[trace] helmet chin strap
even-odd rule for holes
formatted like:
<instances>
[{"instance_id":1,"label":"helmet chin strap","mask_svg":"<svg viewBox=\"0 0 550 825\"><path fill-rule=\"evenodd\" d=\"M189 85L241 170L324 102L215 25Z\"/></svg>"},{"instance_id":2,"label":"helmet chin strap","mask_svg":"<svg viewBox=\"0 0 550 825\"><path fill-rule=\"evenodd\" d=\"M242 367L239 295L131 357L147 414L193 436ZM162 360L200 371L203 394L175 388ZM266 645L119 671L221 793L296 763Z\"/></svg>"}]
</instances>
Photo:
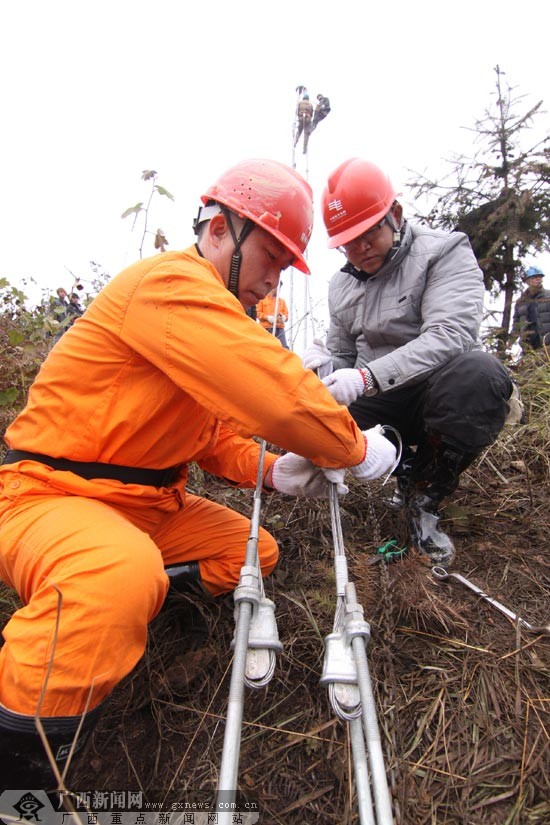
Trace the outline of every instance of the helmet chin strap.
<instances>
[{"instance_id":1,"label":"helmet chin strap","mask_svg":"<svg viewBox=\"0 0 550 825\"><path fill-rule=\"evenodd\" d=\"M384 218L393 231L393 237L392 246L390 250L388 260L392 258L401 245L403 231L403 227L405 222L403 218L401 219L400 226L397 225L390 211Z\"/></svg>"},{"instance_id":2,"label":"helmet chin strap","mask_svg":"<svg viewBox=\"0 0 550 825\"><path fill-rule=\"evenodd\" d=\"M392 260L397 253L401 245L405 224L405 220L402 216L399 226L397 225L393 216L390 211L384 218L393 231L393 236L392 245L384 261L385 264Z\"/></svg>"},{"instance_id":3,"label":"helmet chin strap","mask_svg":"<svg viewBox=\"0 0 550 825\"><path fill-rule=\"evenodd\" d=\"M221 209L227 220L228 226L233 240L235 244L235 248L232 256L228 283L227 288L238 299L239 278L242 259L241 247L244 241L253 229L255 225L251 220L247 220L243 227L239 236L237 237L232 221L230 211L222 205Z\"/></svg>"}]
</instances>

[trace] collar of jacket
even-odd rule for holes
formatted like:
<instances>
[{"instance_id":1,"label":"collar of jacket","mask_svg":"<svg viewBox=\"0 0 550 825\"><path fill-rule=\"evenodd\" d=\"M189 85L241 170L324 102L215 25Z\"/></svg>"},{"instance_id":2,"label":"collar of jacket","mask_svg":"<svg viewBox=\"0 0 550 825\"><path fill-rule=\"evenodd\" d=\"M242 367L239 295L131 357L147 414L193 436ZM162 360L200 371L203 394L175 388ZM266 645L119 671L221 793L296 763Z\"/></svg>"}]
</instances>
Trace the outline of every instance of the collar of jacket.
<instances>
[{"instance_id":1,"label":"collar of jacket","mask_svg":"<svg viewBox=\"0 0 550 825\"><path fill-rule=\"evenodd\" d=\"M543 288L542 284L534 291L530 291L529 288L524 291L523 296L530 300L546 297L550 295L549 291Z\"/></svg>"},{"instance_id":2,"label":"collar of jacket","mask_svg":"<svg viewBox=\"0 0 550 825\"><path fill-rule=\"evenodd\" d=\"M413 240L412 230L406 219L401 229L402 236L400 245L394 255L390 257L376 273L369 274L355 267L348 261L340 270L351 275L358 280L363 282L375 276L390 274L399 266L401 262L408 253Z\"/></svg>"}]
</instances>

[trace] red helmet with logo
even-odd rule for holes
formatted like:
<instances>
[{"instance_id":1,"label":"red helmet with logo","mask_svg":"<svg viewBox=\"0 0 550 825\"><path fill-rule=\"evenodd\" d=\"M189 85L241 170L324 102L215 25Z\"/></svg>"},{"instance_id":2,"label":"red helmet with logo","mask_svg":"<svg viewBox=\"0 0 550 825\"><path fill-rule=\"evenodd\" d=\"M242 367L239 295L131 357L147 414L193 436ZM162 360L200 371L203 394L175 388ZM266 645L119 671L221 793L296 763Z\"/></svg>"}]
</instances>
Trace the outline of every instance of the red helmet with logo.
<instances>
[{"instance_id":1,"label":"red helmet with logo","mask_svg":"<svg viewBox=\"0 0 550 825\"><path fill-rule=\"evenodd\" d=\"M223 173L201 198L204 204L211 200L226 206L240 216L249 219L276 238L294 257L292 265L309 275L309 269L303 254L311 236L313 220L312 190L307 181L291 168L277 161L261 159L244 160Z\"/></svg>"},{"instance_id":2,"label":"red helmet with logo","mask_svg":"<svg viewBox=\"0 0 550 825\"><path fill-rule=\"evenodd\" d=\"M329 236L328 247L334 248L349 242L379 223L389 211L396 197L396 193L389 179L378 167L371 163L358 158L353 158L343 162L330 176L322 197L323 217Z\"/></svg>"}]
</instances>

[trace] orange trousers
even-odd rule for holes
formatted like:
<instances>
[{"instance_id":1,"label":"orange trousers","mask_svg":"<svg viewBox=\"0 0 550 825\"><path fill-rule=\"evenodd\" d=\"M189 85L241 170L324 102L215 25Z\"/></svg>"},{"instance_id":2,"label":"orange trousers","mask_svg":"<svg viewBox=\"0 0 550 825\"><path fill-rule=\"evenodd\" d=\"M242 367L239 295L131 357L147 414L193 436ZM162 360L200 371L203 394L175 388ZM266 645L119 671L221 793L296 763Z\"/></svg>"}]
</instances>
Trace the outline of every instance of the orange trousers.
<instances>
[{"instance_id":1,"label":"orange trousers","mask_svg":"<svg viewBox=\"0 0 550 825\"><path fill-rule=\"evenodd\" d=\"M129 508L78 496L50 495L26 497L0 514L0 577L18 592L24 606L16 611L2 632L6 641L0 652L0 703L10 710L33 716L50 667L40 716L74 716L98 705L136 664L145 650L148 624L160 610L169 587L164 565L198 560L203 584L214 596L233 589L238 582L250 528L249 520L230 509L188 493L184 508L170 514L137 506ZM263 576L271 572L277 562L278 548L272 536L260 527L258 550Z\"/></svg>"}]
</instances>

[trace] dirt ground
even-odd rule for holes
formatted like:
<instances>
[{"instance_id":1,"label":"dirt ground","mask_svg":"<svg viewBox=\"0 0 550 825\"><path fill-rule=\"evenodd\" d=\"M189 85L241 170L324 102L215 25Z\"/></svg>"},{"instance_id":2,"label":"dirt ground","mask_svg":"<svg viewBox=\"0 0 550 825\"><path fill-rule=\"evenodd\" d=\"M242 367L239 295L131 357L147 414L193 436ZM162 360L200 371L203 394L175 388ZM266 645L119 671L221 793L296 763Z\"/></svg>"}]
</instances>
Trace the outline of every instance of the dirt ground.
<instances>
[{"instance_id":1,"label":"dirt ground","mask_svg":"<svg viewBox=\"0 0 550 825\"><path fill-rule=\"evenodd\" d=\"M372 631L367 653L397 824L540 825L550 822L550 637L526 632L457 582L435 582L430 569L411 556L389 565L371 564L379 540L405 539L403 516L386 507L387 490L375 482L367 489L357 484L341 502L341 517L349 571ZM275 496L265 499L261 522L276 534L282 550L279 566L266 583L266 595L274 601L283 650L268 688L246 691L239 770L239 787L259 804L261 823L358 823L348 726L333 715L326 688L319 685L326 635L332 631L335 603L332 532L328 502L305 503ZM115 690L109 711L100 722L85 760L72 775L73 788L140 789L146 796L184 798L215 793L221 757L228 695L234 622L232 595L216 600L193 591L172 595L152 626L147 653L135 671ZM453 568L534 625L550 622L549 536L550 514L545 456L521 452L515 433L508 433L466 473L446 510L446 522L459 551ZM250 515L251 491L228 490L213 478L197 476L195 489Z\"/></svg>"},{"instance_id":2,"label":"dirt ground","mask_svg":"<svg viewBox=\"0 0 550 825\"><path fill-rule=\"evenodd\" d=\"M391 564L371 563L379 545L395 537L401 547L406 537L402 515L384 504L392 487L375 482L367 486L355 483L339 505L349 573L372 631L367 653L396 825L547 825L550 819L550 636L528 633L456 581L436 582L429 569L412 556ZM320 685L326 636L332 631L336 601L333 565L334 545L328 502L304 502L272 494L263 501L261 523L275 534L282 550L279 565L265 583L266 595L274 601L280 638L284 647L268 687L246 691L238 778L241 792L259 805L261 824L358 825L349 726L334 715L326 687ZM172 593L151 627L147 651L135 670L118 686L82 758L71 767L66 785L73 790L136 790L152 801L214 799L220 767L229 691L234 622L232 594L215 600L191 588L187 593ZM495 445L463 474L459 490L449 499L444 523L453 536L458 550L453 568L535 626L550 622L549 538L550 534L550 383L547 357L533 363L534 390L528 393L527 423L505 430ZM249 515L252 511L252 491L235 490L197 471L193 490ZM0 626L17 603L5 587L0 594Z\"/></svg>"}]
</instances>

